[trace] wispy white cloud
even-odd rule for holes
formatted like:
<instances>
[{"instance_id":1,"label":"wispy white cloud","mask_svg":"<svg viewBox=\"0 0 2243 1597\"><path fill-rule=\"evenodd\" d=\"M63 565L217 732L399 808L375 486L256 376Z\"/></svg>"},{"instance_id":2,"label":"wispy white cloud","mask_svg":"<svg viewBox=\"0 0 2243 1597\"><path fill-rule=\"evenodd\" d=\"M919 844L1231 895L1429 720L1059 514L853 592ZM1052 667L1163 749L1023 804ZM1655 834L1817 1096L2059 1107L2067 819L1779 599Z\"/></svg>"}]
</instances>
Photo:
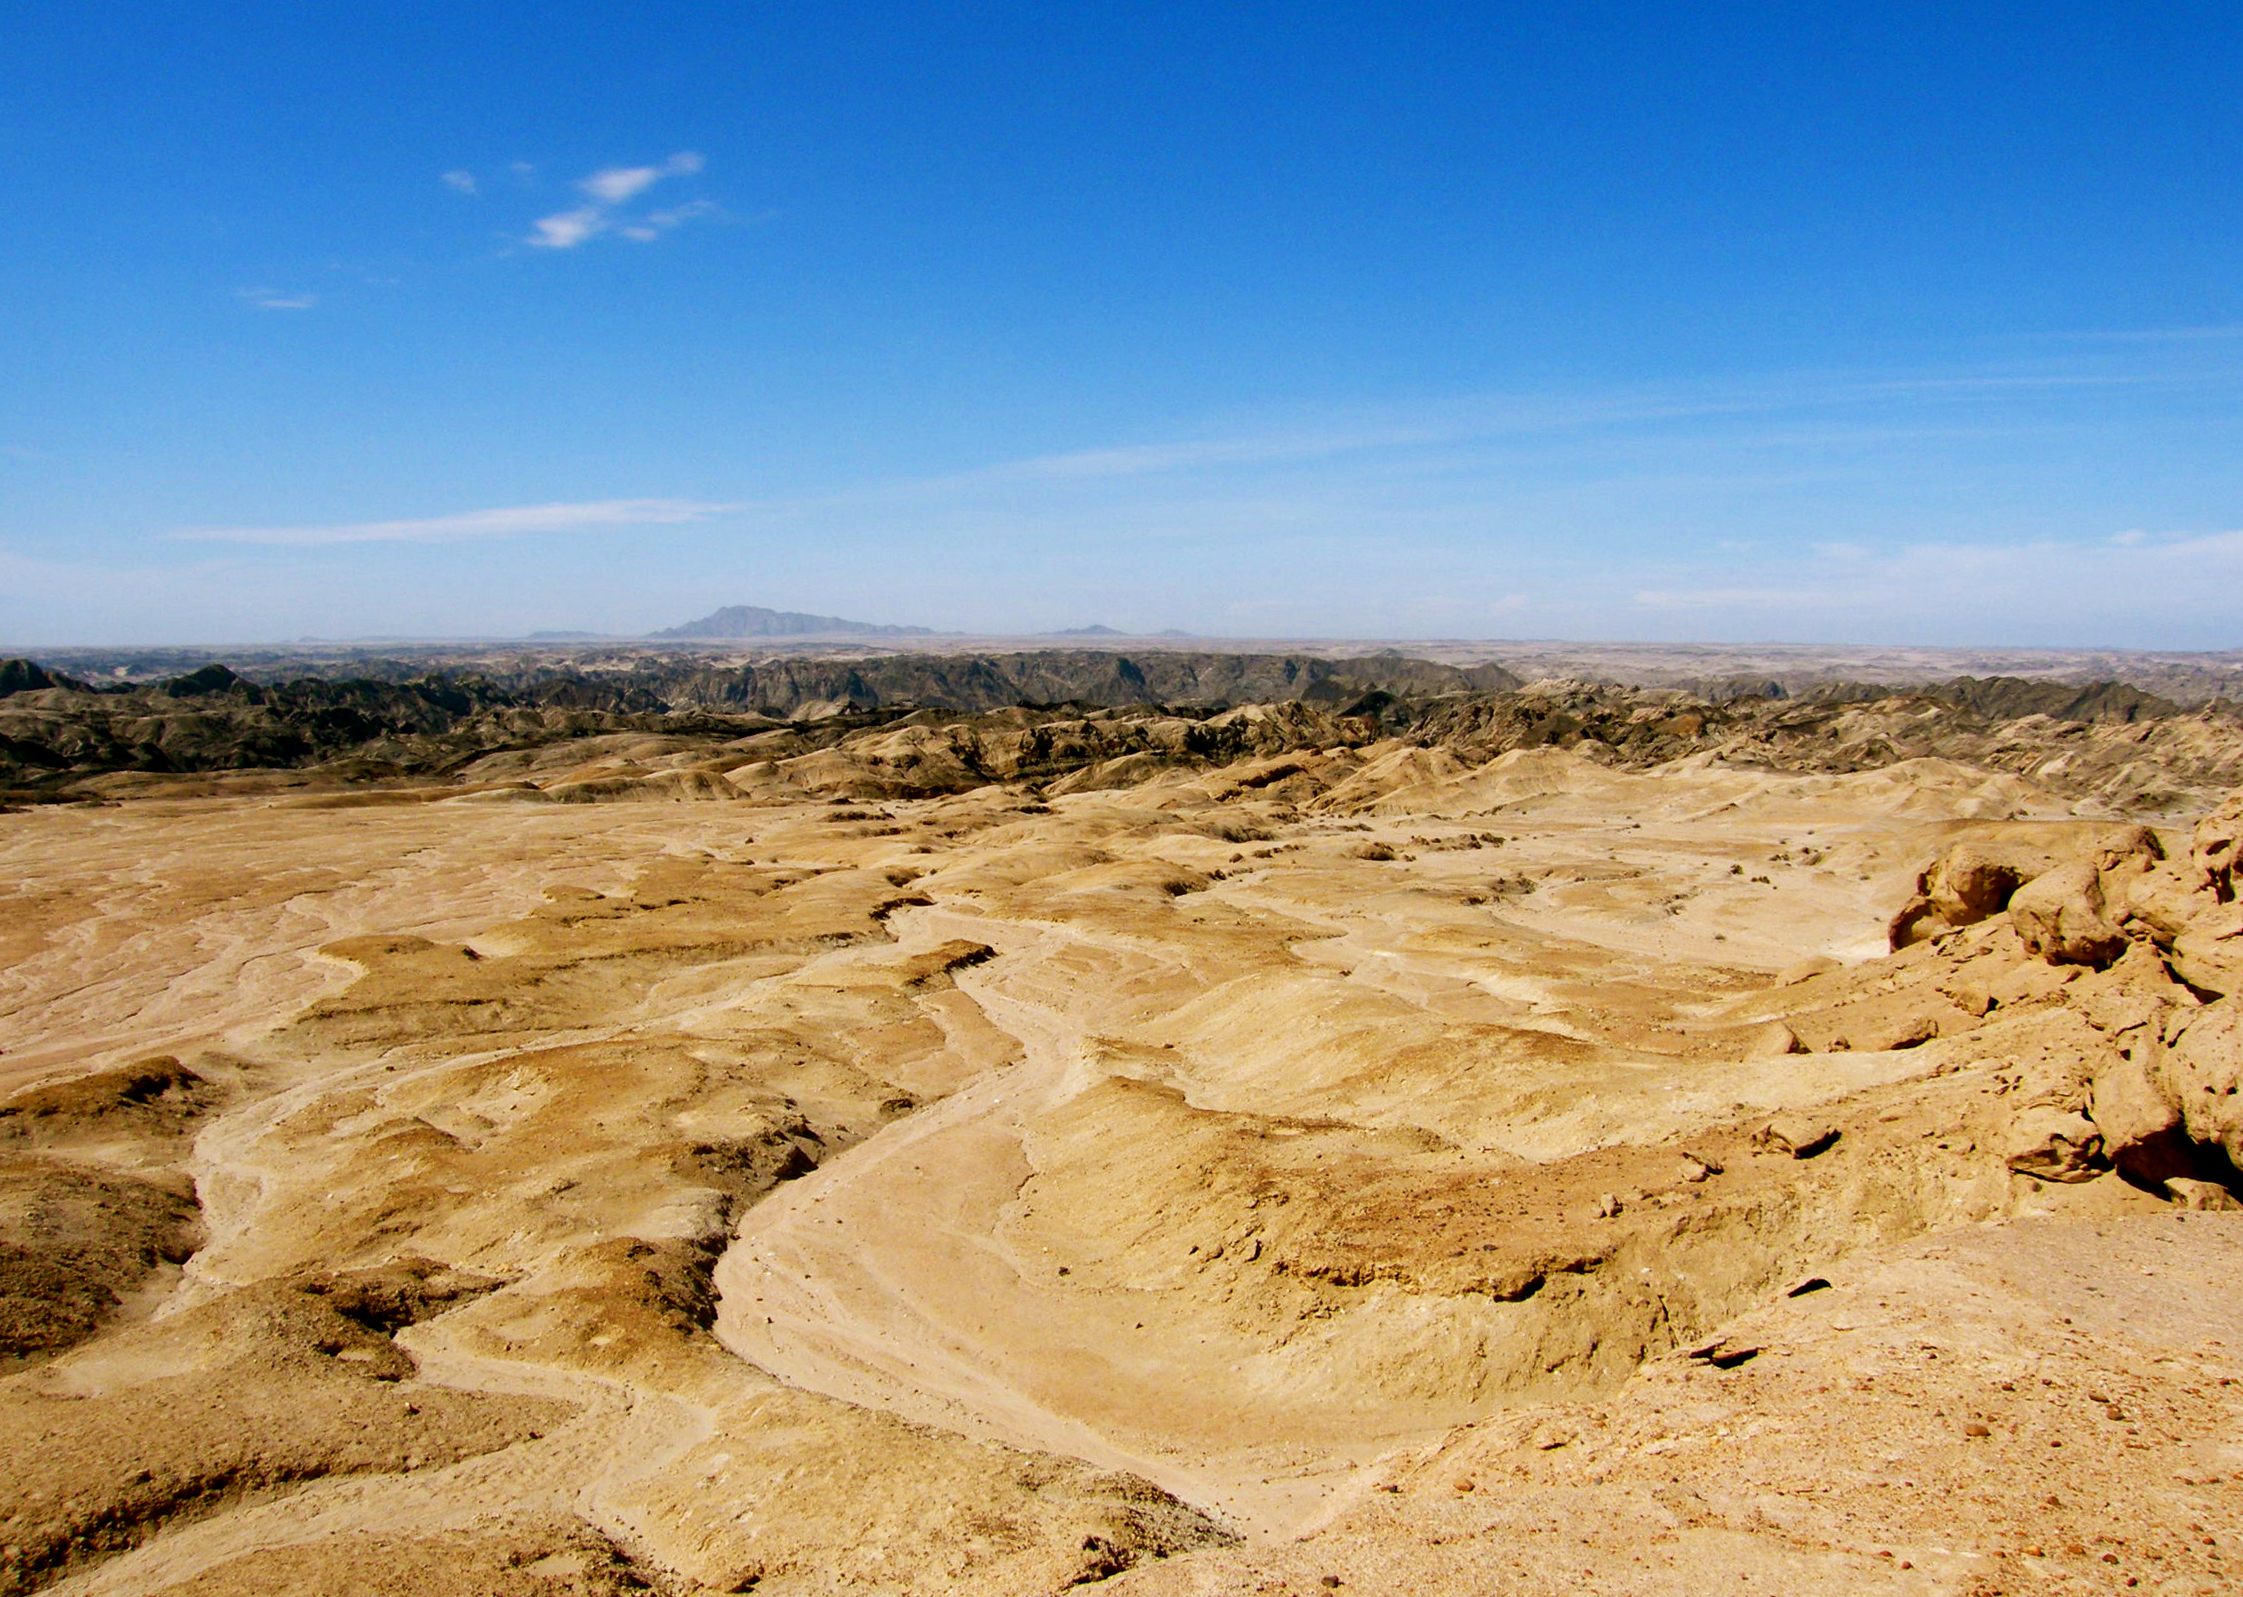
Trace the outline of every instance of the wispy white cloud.
<instances>
[{"instance_id":1,"label":"wispy white cloud","mask_svg":"<svg viewBox=\"0 0 2243 1597\"><path fill-rule=\"evenodd\" d=\"M2113 539L1917 540L1877 549L1823 545L1790 559L1761 560L1749 571L1710 562L1699 564L1683 583L1634 592L1631 605L1639 612L1693 614L1719 631L1752 616L1753 627L1782 626L1782 617L1814 615L1817 619L1785 630L1829 634L1848 627L1860 635L1990 637L2002 634L2076 646L2109 641L2100 628L2127 635L2139 646L2173 646L2177 637L2194 637L2197 645L2235 636L2232 610L2225 598L2243 578L2243 530L2153 536L2139 531Z\"/></svg>"},{"instance_id":2,"label":"wispy white cloud","mask_svg":"<svg viewBox=\"0 0 2243 1597\"><path fill-rule=\"evenodd\" d=\"M1068 480L1132 477L1208 467L1280 462L1389 447L1439 442L1458 435L1452 427L1435 424L1282 431L1229 438L1196 440L1085 450L1020 460L990 467L971 475L986 480Z\"/></svg>"},{"instance_id":3,"label":"wispy white cloud","mask_svg":"<svg viewBox=\"0 0 2243 1597\"><path fill-rule=\"evenodd\" d=\"M696 152L681 152L657 166L615 167L603 169L581 181L579 187L600 202L610 205L622 204L667 176L693 174L703 170L705 160Z\"/></svg>"},{"instance_id":4,"label":"wispy white cloud","mask_svg":"<svg viewBox=\"0 0 2243 1597\"><path fill-rule=\"evenodd\" d=\"M718 208L712 201L700 200L680 206L652 212L639 222L619 224L617 230L625 237L641 242L651 242L663 233L697 217L714 214Z\"/></svg>"},{"instance_id":5,"label":"wispy white cloud","mask_svg":"<svg viewBox=\"0 0 2243 1597\"><path fill-rule=\"evenodd\" d=\"M257 287L238 290L239 297L255 307L273 310L307 310L318 304L318 295L310 292L289 294L269 287Z\"/></svg>"},{"instance_id":6,"label":"wispy white cloud","mask_svg":"<svg viewBox=\"0 0 2243 1597\"><path fill-rule=\"evenodd\" d=\"M448 187L464 195L473 196L479 194L479 184L474 174L464 169L443 172L440 180Z\"/></svg>"},{"instance_id":7,"label":"wispy white cloud","mask_svg":"<svg viewBox=\"0 0 2243 1597\"><path fill-rule=\"evenodd\" d=\"M1923 374L1892 378L1814 375L1719 384L1648 385L1566 395L1484 395L1436 403L1399 406L1301 425L1218 436L1102 447L1005 461L952 474L890 485L887 492L938 493L1010 483L1067 483L1184 474L1571 434L1760 420L1751 438L1768 448L1903 442L1924 444L1980 437L1983 425L1946 420L1946 412L1970 405L2190 381L2160 373L2074 370L1983 374ZM1901 429L1874 418L1904 407L1940 407L1930 419ZM1826 417L1804 435L1796 416Z\"/></svg>"},{"instance_id":8,"label":"wispy white cloud","mask_svg":"<svg viewBox=\"0 0 2243 1597\"><path fill-rule=\"evenodd\" d=\"M1632 602L1639 607L1656 610L1790 610L1835 608L1844 602L1838 594L1805 589L1737 588L1713 588L1685 590L1647 590L1636 593Z\"/></svg>"},{"instance_id":9,"label":"wispy white cloud","mask_svg":"<svg viewBox=\"0 0 2243 1597\"><path fill-rule=\"evenodd\" d=\"M619 205L633 198L665 175L657 167L606 168L579 182L578 187L600 204L608 206Z\"/></svg>"},{"instance_id":10,"label":"wispy white cloud","mask_svg":"<svg viewBox=\"0 0 2243 1597\"><path fill-rule=\"evenodd\" d=\"M528 242L541 248L564 249L572 248L595 236L608 226L605 212L598 206L587 206L538 219L534 225L536 230Z\"/></svg>"},{"instance_id":11,"label":"wispy white cloud","mask_svg":"<svg viewBox=\"0 0 2243 1597\"><path fill-rule=\"evenodd\" d=\"M2162 589L2175 606L2200 596L2177 591L2177 585L2209 584L2216 602L2228 608L2229 583L2243 575L2243 530L2222 530L2075 542L2050 539L1995 543L1925 541L1904 545L1884 561L1885 572L1895 583L1910 584L1945 578L1995 579L2032 589L2074 579L2090 590L2098 582L2151 595Z\"/></svg>"},{"instance_id":12,"label":"wispy white cloud","mask_svg":"<svg viewBox=\"0 0 2243 1597\"><path fill-rule=\"evenodd\" d=\"M620 208L666 178L695 175L706 166L702 155L686 150L657 165L604 168L579 181L577 187L591 203L538 219L527 242L538 248L561 250L572 249L606 232L639 242L650 242L693 218L713 213L716 207L705 199L632 217L617 214Z\"/></svg>"},{"instance_id":13,"label":"wispy white cloud","mask_svg":"<svg viewBox=\"0 0 2243 1597\"><path fill-rule=\"evenodd\" d=\"M195 530L171 535L180 539L272 545L321 546L382 542L440 543L541 534L592 531L647 525L683 525L742 508L741 504L672 499L626 499L499 508L431 518L308 526Z\"/></svg>"},{"instance_id":14,"label":"wispy white cloud","mask_svg":"<svg viewBox=\"0 0 2243 1597\"><path fill-rule=\"evenodd\" d=\"M2205 325L2158 328L2067 330L2032 336L2049 341L2132 343L2189 343L2243 339L2243 324L2213 324Z\"/></svg>"},{"instance_id":15,"label":"wispy white cloud","mask_svg":"<svg viewBox=\"0 0 2243 1597\"><path fill-rule=\"evenodd\" d=\"M1398 600L1398 607L1403 613L1437 627L1467 626L1493 618L1521 614L1535 607L1531 594L1513 591L1497 593L1466 593L1420 594Z\"/></svg>"}]
</instances>

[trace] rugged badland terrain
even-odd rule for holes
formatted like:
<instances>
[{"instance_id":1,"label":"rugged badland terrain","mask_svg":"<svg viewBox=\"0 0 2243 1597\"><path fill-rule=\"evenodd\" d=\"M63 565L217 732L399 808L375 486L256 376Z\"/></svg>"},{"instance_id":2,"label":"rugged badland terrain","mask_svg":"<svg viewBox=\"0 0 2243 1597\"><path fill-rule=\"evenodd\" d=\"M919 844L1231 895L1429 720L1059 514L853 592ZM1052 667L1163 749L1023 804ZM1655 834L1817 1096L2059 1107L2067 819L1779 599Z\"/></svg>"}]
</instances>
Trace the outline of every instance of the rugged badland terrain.
<instances>
[{"instance_id":1,"label":"rugged badland terrain","mask_svg":"<svg viewBox=\"0 0 2243 1597\"><path fill-rule=\"evenodd\" d=\"M2243 721L2125 687L1991 681L1769 697L1536 682L1441 663L1177 654L709 666L256 684L216 670L106 693L21 664L0 685L0 1345L0 1592L159 1593L1114 1592L2229 1592L2243 1547L2243 1010Z\"/></svg>"}]
</instances>

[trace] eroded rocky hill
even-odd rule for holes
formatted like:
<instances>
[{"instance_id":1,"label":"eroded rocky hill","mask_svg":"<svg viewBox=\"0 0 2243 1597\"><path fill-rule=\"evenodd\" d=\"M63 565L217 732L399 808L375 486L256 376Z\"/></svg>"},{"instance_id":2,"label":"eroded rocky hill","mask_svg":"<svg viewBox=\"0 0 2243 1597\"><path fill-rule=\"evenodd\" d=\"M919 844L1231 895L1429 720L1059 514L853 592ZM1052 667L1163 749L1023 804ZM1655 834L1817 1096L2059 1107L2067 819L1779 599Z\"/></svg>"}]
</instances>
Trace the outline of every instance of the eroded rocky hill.
<instances>
[{"instance_id":1,"label":"eroded rocky hill","mask_svg":"<svg viewBox=\"0 0 2243 1597\"><path fill-rule=\"evenodd\" d=\"M1304 657L1089 653L895 658L873 661L787 660L720 671L698 666L597 675L535 669L503 682L486 675L254 683L217 664L150 686L99 689L20 660L0 663L0 798L21 802L103 795L124 772L149 778L268 774L267 786L354 786L458 777L514 767L570 768L539 751L585 749L595 737L701 779L781 765L786 782L850 796L929 796L994 782L1128 784L1157 769L1200 768L1253 754L1363 747L1389 738L1475 762L1517 748L1562 747L1620 769L1642 769L1687 757L1800 772L1862 770L1922 757L1964 760L2133 811L2183 811L2243 778L2243 715L2223 700L2190 712L2132 688L1963 678L1917 693L1846 683L1800 698L1619 688L1566 681L1521 684L1497 666L1461 670L1391 655L1346 662Z\"/></svg>"}]
</instances>

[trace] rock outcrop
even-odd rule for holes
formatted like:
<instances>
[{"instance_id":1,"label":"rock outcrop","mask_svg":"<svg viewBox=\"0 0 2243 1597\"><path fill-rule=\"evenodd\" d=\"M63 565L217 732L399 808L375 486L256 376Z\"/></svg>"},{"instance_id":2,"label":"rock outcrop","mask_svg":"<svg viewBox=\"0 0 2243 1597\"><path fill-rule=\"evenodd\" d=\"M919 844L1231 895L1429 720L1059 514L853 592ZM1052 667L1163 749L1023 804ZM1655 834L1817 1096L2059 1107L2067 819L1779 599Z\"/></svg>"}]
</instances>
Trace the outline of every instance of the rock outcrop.
<instances>
[{"instance_id":1,"label":"rock outcrop","mask_svg":"<svg viewBox=\"0 0 2243 1597\"><path fill-rule=\"evenodd\" d=\"M2173 1044L2164 1054L2158 1078L2193 1143L2218 1150L2235 1169L2243 1169L2243 1002L2230 996L2185 1019Z\"/></svg>"},{"instance_id":2,"label":"rock outcrop","mask_svg":"<svg viewBox=\"0 0 2243 1597\"><path fill-rule=\"evenodd\" d=\"M2154 868L2165 854L2154 832L2140 825L2046 825L2004 828L2000 836L1968 838L1951 846L1919 875L1915 893L1891 921L1887 940L1895 950L1946 932L1974 925L2007 910L2032 951L2051 962L2103 966L2123 952L2126 941L2106 910L2106 878L2123 883Z\"/></svg>"},{"instance_id":3,"label":"rock outcrop","mask_svg":"<svg viewBox=\"0 0 2243 1597\"><path fill-rule=\"evenodd\" d=\"M2007 910L2027 949L2050 964L2074 964L2100 968L2115 960L2127 945L2123 933L2107 917L2101 874L2092 861L2078 861L2047 872L2021 887L2011 898Z\"/></svg>"},{"instance_id":4,"label":"rock outcrop","mask_svg":"<svg viewBox=\"0 0 2243 1597\"><path fill-rule=\"evenodd\" d=\"M2104 1145L2096 1124L2079 1113L2045 1105L2025 1110L2012 1118L2003 1138L2002 1154L2009 1169L2047 1181L2079 1182L2096 1176Z\"/></svg>"},{"instance_id":5,"label":"rock outcrop","mask_svg":"<svg viewBox=\"0 0 2243 1597\"><path fill-rule=\"evenodd\" d=\"M2210 892L2217 903L2226 904L2236 900L2235 870L2243 850L2243 789L2239 789L2199 822L2193 834L2190 858L2198 877L2198 885Z\"/></svg>"},{"instance_id":6,"label":"rock outcrop","mask_svg":"<svg viewBox=\"0 0 2243 1597\"><path fill-rule=\"evenodd\" d=\"M2138 1052L2120 1054L2108 1061L2093 1077L2089 1113L2101 1140L2103 1153L2116 1168L2152 1189L2175 1177L2191 1177L2197 1165L2180 1107Z\"/></svg>"}]
</instances>

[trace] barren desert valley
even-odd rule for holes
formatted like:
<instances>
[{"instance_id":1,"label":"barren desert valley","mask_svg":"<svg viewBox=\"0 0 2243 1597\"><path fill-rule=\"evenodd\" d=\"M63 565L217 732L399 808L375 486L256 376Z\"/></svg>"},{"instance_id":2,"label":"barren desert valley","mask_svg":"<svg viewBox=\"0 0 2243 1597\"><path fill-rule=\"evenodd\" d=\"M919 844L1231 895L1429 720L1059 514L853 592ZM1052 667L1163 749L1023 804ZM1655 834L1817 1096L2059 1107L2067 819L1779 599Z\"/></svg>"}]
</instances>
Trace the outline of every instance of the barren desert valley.
<instances>
[{"instance_id":1,"label":"barren desert valley","mask_svg":"<svg viewBox=\"0 0 2243 1597\"><path fill-rule=\"evenodd\" d=\"M93 689L55 661L0 670L0 1591L83 1594L1048 1593L1877 1593L2234 1592L2243 1562L2243 900L2243 712L2174 676L1741 687L1718 661L1688 687L1603 684L1497 663L1168 651L838 655L240 677L219 667Z\"/></svg>"}]
</instances>

